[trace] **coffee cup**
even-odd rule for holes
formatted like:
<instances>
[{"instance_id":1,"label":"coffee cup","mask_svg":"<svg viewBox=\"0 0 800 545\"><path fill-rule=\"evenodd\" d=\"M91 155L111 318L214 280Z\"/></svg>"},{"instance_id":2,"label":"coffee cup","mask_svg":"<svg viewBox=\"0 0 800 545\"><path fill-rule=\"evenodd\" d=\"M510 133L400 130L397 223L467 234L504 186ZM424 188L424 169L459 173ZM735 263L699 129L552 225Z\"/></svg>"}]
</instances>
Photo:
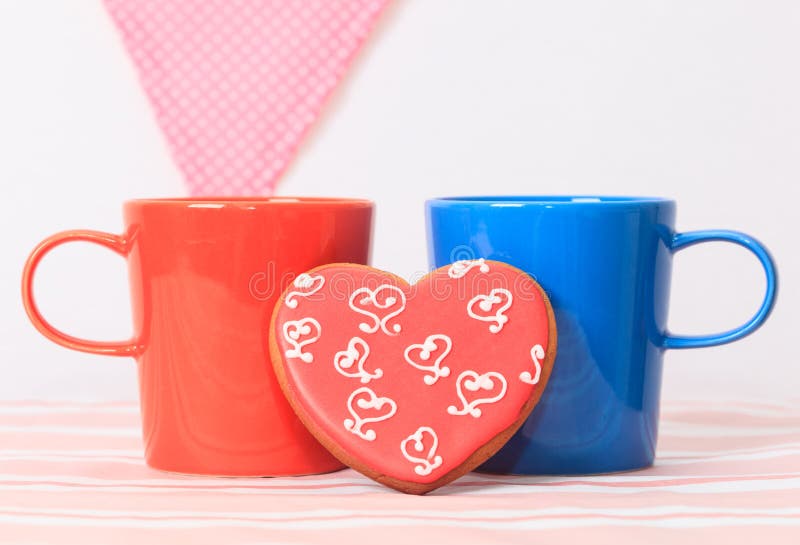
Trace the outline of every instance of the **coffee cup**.
<instances>
[{"instance_id":1,"label":"coffee cup","mask_svg":"<svg viewBox=\"0 0 800 545\"><path fill-rule=\"evenodd\" d=\"M583 474L606 473L647 467L653 463L656 445L663 357L666 350L706 347L732 342L750 334L765 322L774 304L777 288L776 268L767 249L753 237L736 231L716 230L679 233L674 230L676 203L670 199L637 197L559 196L530 196L508 197L477 196L434 199L427 202L426 211L430 265L437 268L458 261L482 258L505 261L533 275L548 294L554 309L559 341L552 374L539 403L524 425L495 456L480 467L484 471L506 474ZM723 333L691 337L675 335L666 330L672 259L675 252L703 242L727 241L750 250L760 262L766 275L766 292L759 309L744 325Z\"/></svg>"},{"instance_id":2,"label":"coffee cup","mask_svg":"<svg viewBox=\"0 0 800 545\"><path fill-rule=\"evenodd\" d=\"M268 328L273 306L284 289L292 282L300 292L310 288L301 272L329 262L367 263L369 257L373 204L366 200L313 198L136 199L123 204L125 231L120 235L87 230L67 231L51 236L34 249L25 266L22 283L23 300L30 320L43 335L66 348L97 354L134 357L137 364L146 463L155 468L178 473L235 476L266 476L316 474L344 467L314 439L297 418L281 392L269 358ZM42 315L33 296L33 276L42 257L57 246L76 240L102 245L127 259L133 315L133 338L120 342L97 342L78 338L53 327Z\"/></svg>"}]
</instances>

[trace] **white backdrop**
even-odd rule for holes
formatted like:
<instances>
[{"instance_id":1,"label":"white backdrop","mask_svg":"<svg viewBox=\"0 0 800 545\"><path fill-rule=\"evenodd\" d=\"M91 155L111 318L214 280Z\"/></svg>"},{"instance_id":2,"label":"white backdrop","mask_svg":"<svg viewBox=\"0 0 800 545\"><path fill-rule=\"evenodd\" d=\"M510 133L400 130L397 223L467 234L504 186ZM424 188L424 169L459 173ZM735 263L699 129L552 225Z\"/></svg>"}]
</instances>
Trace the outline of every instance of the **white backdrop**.
<instances>
[{"instance_id":1,"label":"white backdrop","mask_svg":"<svg viewBox=\"0 0 800 545\"><path fill-rule=\"evenodd\" d=\"M792 1L694 0L690 2L469 0L396 0L279 188L281 194L363 196L378 201L373 264L407 276L426 268L423 202L429 196L478 193L592 193L664 195L679 200L678 228L737 228L766 241L778 261L782 282L778 305L769 323L749 339L725 347L668 353L665 369L665 396L675 399L702 396L799 399L800 367L793 346L798 326L800 259L797 248L800 165L800 31L800 4ZM8 198L2 214L0 281L0 398L81 399L131 399L137 396L134 362L67 351L43 339L26 320L19 298L19 277L26 253L43 237L65 228L121 229L120 205L125 198L180 195L185 192L120 42L98 0L1 0L0 11L0 178ZM123 260L99 247L74 245L55 251L40 270L37 295L50 321L75 334L106 339L127 337L131 326ZM765 287L760 267L746 251L720 243L689 250L676 257L670 325L678 332L699 333L736 326L756 309Z\"/></svg>"}]
</instances>

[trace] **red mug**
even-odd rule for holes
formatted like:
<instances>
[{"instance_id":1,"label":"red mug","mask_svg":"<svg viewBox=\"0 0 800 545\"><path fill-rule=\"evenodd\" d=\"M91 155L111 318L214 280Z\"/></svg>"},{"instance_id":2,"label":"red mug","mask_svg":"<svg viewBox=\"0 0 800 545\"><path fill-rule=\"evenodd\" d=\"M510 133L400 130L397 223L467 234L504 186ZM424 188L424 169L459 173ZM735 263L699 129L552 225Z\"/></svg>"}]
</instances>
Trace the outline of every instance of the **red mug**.
<instances>
[{"instance_id":1,"label":"red mug","mask_svg":"<svg viewBox=\"0 0 800 545\"><path fill-rule=\"evenodd\" d=\"M366 200L313 198L161 199L128 201L124 205L125 234L117 235L88 230L67 231L51 236L36 247L27 260L22 279L22 297L29 317L40 333L66 348L97 354L135 357L138 367L145 459L150 467L178 473L235 476L268 476L316 474L344 467L314 439L291 410L275 378L269 356L268 331L272 309L281 292L303 271L331 262L369 263L373 204ZM42 317L32 293L33 275L42 257L54 247L73 240L100 244L128 259L134 330L133 339L121 342L98 342L77 338L56 329Z\"/></svg>"}]
</instances>

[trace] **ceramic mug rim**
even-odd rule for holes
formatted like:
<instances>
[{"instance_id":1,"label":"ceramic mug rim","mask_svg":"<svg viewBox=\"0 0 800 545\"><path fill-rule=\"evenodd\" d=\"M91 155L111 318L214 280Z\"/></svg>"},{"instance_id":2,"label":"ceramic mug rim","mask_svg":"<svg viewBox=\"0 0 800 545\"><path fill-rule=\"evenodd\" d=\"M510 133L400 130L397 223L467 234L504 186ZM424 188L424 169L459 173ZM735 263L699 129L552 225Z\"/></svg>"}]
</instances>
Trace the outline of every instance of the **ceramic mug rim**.
<instances>
[{"instance_id":1,"label":"ceramic mug rim","mask_svg":"<svg viewBox=\"0 0 800 545\"><path fill-rule=\"evenodd\" d=\"M507 207L519 208L524 207L569 207L582 206L605 207L636 207L645 205L674 204L675 200L662 197L610 195L579 194L577 195L491 195L453 196L441 197L427 200L427 204L431 206L447 207L451 206L492 207L502 208Z\"/></svg>"},{"instance_id":2,"label":"ceramic mug rim","mask_svg":"<svg viewBox=\"0 0 800 545\"><path fill-rule=\"evenodd\" d=\"M226 197L180 197L131 199L124 202L124 206L141 206L167 208L209 209L232 208L250 209L268 207L306 207L339 208L371 208L375 205L370 199L339 197L312 197L278 196Z\"/></svg>"}]
</instances>

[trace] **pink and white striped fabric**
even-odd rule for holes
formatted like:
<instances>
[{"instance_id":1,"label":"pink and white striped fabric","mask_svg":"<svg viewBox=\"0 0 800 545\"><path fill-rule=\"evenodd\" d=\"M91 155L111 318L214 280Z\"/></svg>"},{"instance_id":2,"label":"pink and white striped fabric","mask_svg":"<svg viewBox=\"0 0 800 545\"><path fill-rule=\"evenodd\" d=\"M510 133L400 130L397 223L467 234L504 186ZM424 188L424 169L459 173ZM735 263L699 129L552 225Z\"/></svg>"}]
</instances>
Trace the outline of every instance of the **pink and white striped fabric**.
<instances>
[{"instance_id":1,"label":"pink and white striped fabric","mask_svg":"<svg viewBox=\"0 0 800 545\"><path fill-rule=\"evenodd\" d=\"M120 31L171 151L189 186L192 195L271 195L277 179L285 171L303 138L372 29L388 0L103 0Z\"/></svg>"},{"instance_id":2,"label":"pink and white striped fabric","mask_svg":"<svg viewBox=\"0 0 800 545\"><path fill-rule=\"evenodd\" d=\"M65 544L154 543L230 544L263 542L294 543L373 543L390 544L560 543L579 542L629 544L676 542L800 544L800 403L736 403L681 402L664 406L657 465L635 473L589 477L501 477L471 474L425 497L408 496L389 490L352 471L302 478L258 479L201 478L160 473L143 465L137 406L131 403L83 404L33 402L0 402L0 543L61 543Z\"/></svg>"}]
</instances>

